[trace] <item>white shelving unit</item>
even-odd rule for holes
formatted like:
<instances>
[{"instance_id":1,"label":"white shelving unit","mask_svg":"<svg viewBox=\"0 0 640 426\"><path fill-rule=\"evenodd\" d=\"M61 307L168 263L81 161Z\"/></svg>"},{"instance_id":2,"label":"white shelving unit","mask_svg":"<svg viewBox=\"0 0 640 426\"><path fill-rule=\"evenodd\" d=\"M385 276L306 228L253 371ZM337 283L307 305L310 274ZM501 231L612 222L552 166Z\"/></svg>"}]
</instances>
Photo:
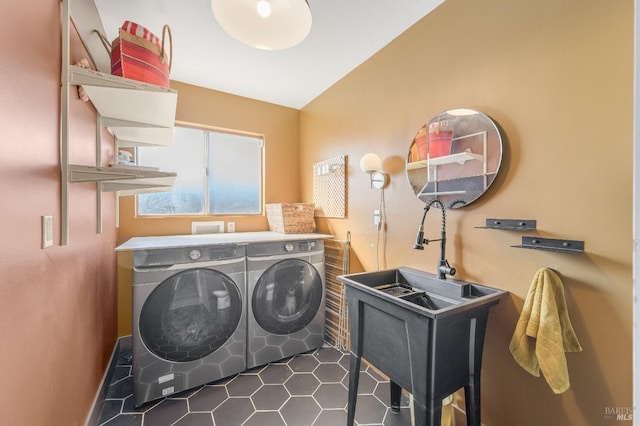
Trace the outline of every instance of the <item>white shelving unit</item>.
<instances>
[{"instance_id":1,"label":"white shelving unit","mask_svg":"<svg viewBox=\"0 0 640 426\"><path fill-rule=\"evenodd\" d=\"M484 180L484 190L487 186L487 160L486 156L487 152L487 132L483 131L461 136L453 139L454 141L478 136L482 136L482 154L474 153L469 149L451 154L433 158L412 162L407 164L407 170L428 169L427 181L419 192L420 195L438 196L439 195L460 195L468 192L463 190L438 191L438 166L455 163L464 164L468 161L478 161L482 163L482 176ZM426 188L431 182L435 182L435 192L425 192ZM464 176L468 178L473 176Z\"/></svg>"},{"instance_id":2,"label":"white shelving unit","mask_svg":"<svg viewBox=\"0 0 640 426\"><path fill-rule=\"evenodd\" d=\"M61 167L61 245L69 244L68 208L69 204L69 184L77 182L97 182L97 232L102 233L101 192L116 191L123 195L155 191L170 191L175 181L176 173L158 171L150 168L115 165L103 167L101 157L101 142L102 128L106 127L114 135L116 155L120 147L165 146L172 143L177 101L177 91L167 88L111 75L107 72L89 70L70 64L69 48L71 17L94 63L103 71L109 62L107 55L95 31L103 32L99 16L92 1L62 0L63 9L62 34L61 119L60 149ZM82 86L97 110L96 139L96 166L71 164L69 157L69 86Z\"/></svg>"}]
</instances>

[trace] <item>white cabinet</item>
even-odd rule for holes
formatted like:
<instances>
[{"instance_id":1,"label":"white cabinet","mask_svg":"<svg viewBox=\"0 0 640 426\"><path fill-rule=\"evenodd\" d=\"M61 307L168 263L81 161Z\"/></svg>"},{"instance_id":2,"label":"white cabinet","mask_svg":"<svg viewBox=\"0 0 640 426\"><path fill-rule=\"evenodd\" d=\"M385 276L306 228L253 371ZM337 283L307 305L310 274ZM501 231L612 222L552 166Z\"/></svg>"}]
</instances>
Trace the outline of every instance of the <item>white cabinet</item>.
<instances>
[{"instance_id":1,"label":"white cabinet","mask_svg":"<svg viewBox=\"0 0 640 426\"><path fill-rule=\"evenodd\" d=\"M115 138L115 154L122 147L153 146L164 146L172 143L177 101L177 91L167 88L111 75L107 72L89 70L70 64L69 46L71 17L93 61L102 70L108 62L108 55L99 41L96 31L104 32L93 1L62 0L63 9L62 34L61 119L60 151L61 157L61 244L66 245L69 241L68 217L69 195L69 184L79 182L97 182L97 232L101 233L101 192L114 191L127 195L135 193L153 191L171 191L177 174L146 167L125 166L114 164L106 167L102 166L101 151L101 136L103 127L108 128ZM97 111L96 152L96 166L71 164L69 156L69 104L69 90L70 86L82 86Z\"/></svg>"}]
</instances>

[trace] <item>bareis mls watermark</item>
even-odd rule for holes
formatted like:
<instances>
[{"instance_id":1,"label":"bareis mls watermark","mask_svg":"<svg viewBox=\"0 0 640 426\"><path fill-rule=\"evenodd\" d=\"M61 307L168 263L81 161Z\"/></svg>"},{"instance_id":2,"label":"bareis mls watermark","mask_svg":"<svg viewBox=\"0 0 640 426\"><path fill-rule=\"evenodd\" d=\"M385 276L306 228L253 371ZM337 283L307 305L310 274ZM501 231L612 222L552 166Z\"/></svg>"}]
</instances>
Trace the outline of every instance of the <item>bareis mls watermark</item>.
<instances>
[{"instance_id":1,"label":"bareis mls watermark","mask_svg":"<svg viewBox=\"0 0 640 426\"><path fill-rule=\"evenodd\" d=\"M633 421L633 407L605 407L604 414L604 420L628 421Z\"/></svg>"}]
</instances>

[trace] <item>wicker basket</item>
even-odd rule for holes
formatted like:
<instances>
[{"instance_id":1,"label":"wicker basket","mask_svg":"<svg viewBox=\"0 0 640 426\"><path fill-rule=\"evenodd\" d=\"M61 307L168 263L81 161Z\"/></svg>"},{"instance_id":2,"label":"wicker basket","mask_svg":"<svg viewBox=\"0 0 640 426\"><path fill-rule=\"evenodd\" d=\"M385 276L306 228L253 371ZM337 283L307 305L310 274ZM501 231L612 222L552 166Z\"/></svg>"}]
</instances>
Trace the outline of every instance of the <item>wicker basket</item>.
<instances>
[{"instance_id":1,"label":"wicker basket","mask_svg":"<svg viewBox=\"0 0 640 426\"><path fill-rule=\"evenodd\" d=\"M295 234L310 233L315 230L314 215L314 203L278 203L276 204L266 204L266 212L270 231L273 231L288 234Z\"/></svg>"}]
</instances>

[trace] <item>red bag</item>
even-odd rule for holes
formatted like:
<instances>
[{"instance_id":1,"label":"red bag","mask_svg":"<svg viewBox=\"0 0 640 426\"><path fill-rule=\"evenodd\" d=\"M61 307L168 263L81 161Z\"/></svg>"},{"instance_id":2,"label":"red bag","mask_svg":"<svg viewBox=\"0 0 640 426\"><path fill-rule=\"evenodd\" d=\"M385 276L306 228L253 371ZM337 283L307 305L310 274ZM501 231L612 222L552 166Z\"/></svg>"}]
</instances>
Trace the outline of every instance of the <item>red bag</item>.
<instances>
[{"instance_id":1,"label":"red bag","mask_svg":"<svg viewBox=\"0 0 640 426\"><path fill-rule=\"evenodd\" d=\"M160 86L169 87L169 78L172 61L172 47L171 32L168 25L164 25L161 40L147 29L131 21L125 21L119 31L119 36L112 42L110 55L111 59L111 74ZM169 48L169 54L165 48L165 42L168 38Z\"/></svg>"}]
</instances>

